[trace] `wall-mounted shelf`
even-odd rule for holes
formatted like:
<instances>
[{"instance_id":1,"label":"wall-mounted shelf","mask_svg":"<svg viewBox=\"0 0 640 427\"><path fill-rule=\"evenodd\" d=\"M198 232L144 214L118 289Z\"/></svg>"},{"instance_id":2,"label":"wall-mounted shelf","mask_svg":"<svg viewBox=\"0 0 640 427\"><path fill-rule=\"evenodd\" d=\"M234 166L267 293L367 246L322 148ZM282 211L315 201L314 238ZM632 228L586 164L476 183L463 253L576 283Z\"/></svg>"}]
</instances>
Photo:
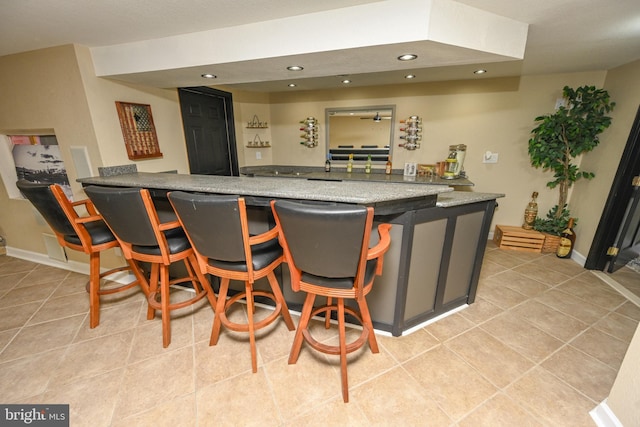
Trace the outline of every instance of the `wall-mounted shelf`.
<instances>
[{"instance_id":1,"label":"wall-mounted shelf","mask_svg":"<svg viewBox=\"0 0 640 427\"><path fill-rule=\"evenodd\" d=\"M246 146L248 148L266 148L271 147L270 142L261 140L260 135L256 134L253 139L254 140L248 141L248 142Z\"/></svg>"},{"instance_id":2,"label":"wall-mounted shelf","mask_svg":"<svg viewBox=\"0 0 640 427\"><path fill-rule=\"evenodd\" d=\"M258 116L254 114L252 120L248 122L246 128L249 129L266 129L268 128L268 124L269 123L260 121L259 117Z\"/></svg>"}]
</instances>

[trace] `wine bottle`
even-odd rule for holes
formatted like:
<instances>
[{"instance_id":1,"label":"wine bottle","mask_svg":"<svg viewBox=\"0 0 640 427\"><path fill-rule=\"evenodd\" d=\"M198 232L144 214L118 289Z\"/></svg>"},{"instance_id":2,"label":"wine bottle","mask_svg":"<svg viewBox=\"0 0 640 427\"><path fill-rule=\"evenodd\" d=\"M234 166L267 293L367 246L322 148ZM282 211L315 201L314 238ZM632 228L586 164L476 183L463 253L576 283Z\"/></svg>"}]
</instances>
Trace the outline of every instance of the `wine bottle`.
<instances>
[{"instance_id":1,"label":"wine bottle","mask_svg":"<svg viewBox=\"0 0 640 427\"><path fill-rule=\"evenodd\" d=\"M347 173L351 173L353 168L353 154L349 154L349 156L347 164Z\"/></svg>"},{"instance_id":2,"label":"wine bottle","mask_svg":"<svg viewBox=\"0 0 640 427\"><path fill-rule=\"evenodd\" d=\"M390 175L392 172L392 165L391 158L389 157L386 163L385 170L385 174Z\"/></svg>"},{"instance_id":3,"label":"wine bottle","mask_svg":"<svg viewBox=\"0 0 640 427\"><path fill-rule=\"evenodd\" d=\"M370 174L371 172L372 166L371 155L368 155L368 157L365 164L365 173Z\"/></svg>"},{"instance_id":4,"label":"wine bottle","mask_svg":"<svg viewBox=\"0 0 640 427\"><path fill-rule=\"evenodd\" d=\"M576 235L573 230L574 220L573 218L569 218L567 226L563 232L561 233L559 245L558 246L556 255L560 258L568 258L570 257L575 243Z\"/></svg>"},{"instance_id":5,"label":"wine bottle","mask_svg":"<svg viewBox=\"0 0 640 427\"><path fill-rule=\"evenodd\" d=\"M327 154L327 157L325 163L325 172L331 172L331 154Z\"/></svg>"}]
</instances>

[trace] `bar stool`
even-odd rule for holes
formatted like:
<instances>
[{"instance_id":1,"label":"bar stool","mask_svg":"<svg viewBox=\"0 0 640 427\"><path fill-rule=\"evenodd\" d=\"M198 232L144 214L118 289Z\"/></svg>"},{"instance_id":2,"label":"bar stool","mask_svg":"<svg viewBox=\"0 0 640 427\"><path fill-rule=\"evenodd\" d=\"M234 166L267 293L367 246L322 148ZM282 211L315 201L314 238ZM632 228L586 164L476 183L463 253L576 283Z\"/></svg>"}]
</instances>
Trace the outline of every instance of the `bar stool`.
<instances>
[{"instance_id":1,"label":"bar stool","mask_svg":"<svg viewBox=\"0 0 640 427\"><path fill-rule=\"evenodd\" d=\"M378 225L379 241L374 247L368 248L373 220L374 208L349 205L318 205L279 200L270 202L277 225L280 229L280 240L291 275L291 285L294 292L303 291L307 293L289 359L289 364L296 364L304 340L314 349L326 354L340 355L342 392L344 403L348 401L347 354L359 349L367 342L373 354L379 352L370 314L365 297L372 289L375 276L382 274L383 257L390 245L390 224ZM334 310L337 315L339 338L339 346L332 346L319 342L311 334L308 328L310 319L317 314L325 313L325 326L329 329L329 317ZM346 344L345 313L350 315L362 323L362 332L358 339ZM326 305L314 307L316 295L327 297ZM356 300L358 310L345 306L345 299Z\"/></svg>"},{"instance_id":2,"label":"bar stool","mask_svg":"<svg viewBox=\"0 0 640 427\"><path fill-rule=\"evenodd\" d=\"M250 236L245 201L243 197L220 195L202 195L176 191L169 193L168 197L174 208L182 225L192 243L202 273L208 273L221 278L220 287L210 341L210 345L216 345L219 337L221 324L233 331L249 333L252 365L252 371L257 373L257 362L255 336L255 331L265 327L275 321L280 313L290 331L295 328L274 271L283 262L282 249L277 241L278 230L274 228L258 235ZM243 298L247 301L248 324L242 324L230 321L226 315L226 309ZM256 322L254 318L254 300L256 296L266 297L275 303L275 308L270 315ZM244 281L244 291L233 296L227 301L230 280ZM272 292L253 289L254 281L267 277Z\"/></svg>"},{"instance_id":3,"label":"bar stool","mask_svg":"<svg viewBox=\"0 0 640 427\"><path fill-rule=\"evenodd\" d=\"M146 317L150 320L154 318L156 310L161 310L163 330L163 347L167 347L171 340L170 311L186 307L195 303L206 296L213 308L216 306L216 299L209 282L199 270L193 251L178 221L161 222L148 190L135 188L127 188L88 186L84 190L100 212L120 243L125 258L138 262L147 262L151 264L148 299L149 309ZM170 303L170 286L176 283L191 282L196 294L191 298L181 302ZM178 261L183 261L187 276L171 280L169 276L169 266ZM147 279L138 271L138 280L147 283Z\"/></svg>"},{"instance_id":4,"label":"bar stool","mask_svg":"<svg viewBox=\"0 0 640 427\"><path fill-rule=\"evenodd\" d=\"M139 284L146 296L149 292L145 282L137 280L122 286L105 289L100 288L101 279L121 271L130 270L134 271L138 268L129 260L127 266L119 267L100 273L100 253L111 248L120 247L119 243L97 212L91 201L87 199L74 202L69 201L62 188L58 184L36 183L25 180L18 180L16 186L40 213L52 229L60 246L89 254L90 279L86 287L90 297L90 328L94 328L99 325L100 315L100 295L111 294L127 290ZM86 210L81 216L76 209L78 208Z\"/></svg>"}]
</instances>

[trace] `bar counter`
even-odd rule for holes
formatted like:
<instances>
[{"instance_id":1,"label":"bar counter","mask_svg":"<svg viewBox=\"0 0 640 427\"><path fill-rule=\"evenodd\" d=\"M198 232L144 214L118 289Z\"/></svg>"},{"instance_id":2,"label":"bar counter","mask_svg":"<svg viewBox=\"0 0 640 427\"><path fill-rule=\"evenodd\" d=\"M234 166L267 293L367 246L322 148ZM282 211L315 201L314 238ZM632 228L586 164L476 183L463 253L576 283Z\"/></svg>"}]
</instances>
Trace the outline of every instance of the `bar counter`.
<instances>
[{"instance_id":1,"label":"bar counter","mask_svg":"<svg viewBox=\"0 0 640 427\"><path fill-rule=\"evenodd\" d=\"M295 179L267 176L245 176L235 177L136 172L112 176L84 178L77 180L84 185L148 188L156 200L165 199L167 192L177 190L217 194L235 194L244 196L250 209L250 227L259 232L274 224L268 202L273 199L284 199L332 203L347 203L375 207L375 222L391 223L392 244L386 255L383 275L377 278L373 290L367 297L375 329L399 336L431 319L474 301L486 243L497 198L503 194L456 191L445 185L432 185L424 183L370 182L363 180L338 180L299 176ZM301 307L305 296L290 290L288 269L283 266L278 274L288 306L295 310Z\"/></svg>"}]
</instances>

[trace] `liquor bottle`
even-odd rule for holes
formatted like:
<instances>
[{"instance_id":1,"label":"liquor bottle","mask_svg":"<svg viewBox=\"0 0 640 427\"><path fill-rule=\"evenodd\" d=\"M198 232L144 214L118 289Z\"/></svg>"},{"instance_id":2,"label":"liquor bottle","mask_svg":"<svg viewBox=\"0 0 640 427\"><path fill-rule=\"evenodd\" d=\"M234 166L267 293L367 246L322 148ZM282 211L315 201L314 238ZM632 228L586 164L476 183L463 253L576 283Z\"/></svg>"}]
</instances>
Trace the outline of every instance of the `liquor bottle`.
<instances>
[{"instance_id":1,"label":"liquor bottle","mask_svg":"<svg viewBox=\"0 0 640 427\"><path fill-rule=\"evenodd\" d=\"M444 174L444 178L451 179L456 178L455 174L457 170L457 157L455 149L451 150L449 155L445 161L446 163L446 168Z\"/></svg>"},{"instance_id":2,"label":"liquor bottle","mask_svg":"<svg viewBox=\"0 0 640 427\"><path fill-rule=\"evenodd\" d=\"M368 155L368 157L365 164L365 173L370 174L371 172L372 166L371 155Z\"/></svg>"},{"instance_id":3,"label":"liquor bottle","mask_svg":"<svg viewBox=\"0 0 640 427\"><path fill-rule=\"evenodd\" d=\"M529 230L533 229L534 224L537 217L538 211L538 206L537 202L538 192L533 192L531 201L530 201L525 209L524 218L524 222L522 226L523 229Z\"/></svg>"},{"instance_id":4,"label":"liquor bottle","mask_svg":"<svg viewBox=\"0 0 640 427\"><path fill-rule=\"evenodd\" d=\"M556 255L560 258L568 258L570 257L575 243L576 235L573 229L574 219L570 217L567 226L561 234L560 238L560 242L558 246Z\"/></svg>"},{"instance_id":5,"label":"liquor bottle","mask_svg":"<svg viewBox=\"0 0 640 427\"><path fill-rule=\"evenodd\" d=\"M331 156L330 152L327 156L325 163L325 172L331 172Z\"/></svg>"},{"instance_id":6,"label":"liquor bottle","mask_svg":"<svg viewBox=\"0 0 640 427\"><path fill-rule=\"evenodd\" d=\"M385 170L385 174L390 175L392 172L392 165L391 158L389 157L386 163Z\"/></svg>"},{"instance_id":7,"label":"liquor bottle","mask_svg":"<svg viewBox=\"0 0 640 427\"><path fill-rule=\"evenodd\" d=\"M349 154L349 156L347 164L347 173L351 173L353 168L353 154Z\"/></svg>"}]
</instances>

